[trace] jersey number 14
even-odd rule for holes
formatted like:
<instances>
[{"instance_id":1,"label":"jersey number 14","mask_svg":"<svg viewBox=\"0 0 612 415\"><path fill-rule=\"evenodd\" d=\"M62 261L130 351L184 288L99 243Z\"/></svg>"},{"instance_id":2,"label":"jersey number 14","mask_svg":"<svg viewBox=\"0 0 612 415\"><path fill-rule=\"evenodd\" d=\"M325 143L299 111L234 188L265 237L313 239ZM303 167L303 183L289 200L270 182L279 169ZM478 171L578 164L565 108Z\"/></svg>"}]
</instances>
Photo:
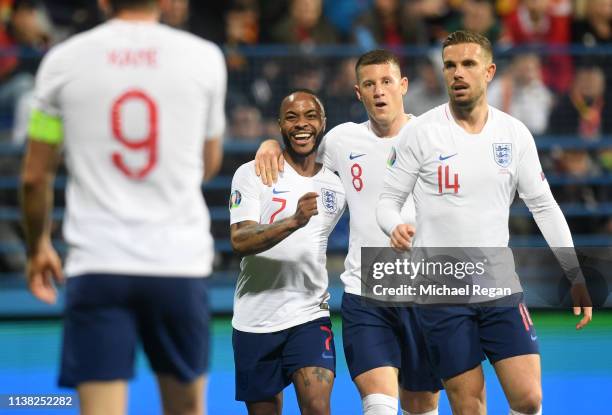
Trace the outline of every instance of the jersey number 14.
<instances>
[{"instance_id":1,"label":"jersey number 14","mask_svg":"<svg viewBox=\"0 0 612 415\"><path fill-rule=\"evenodd\" d=\"M459 186L458 173L454 173L454 179L453 183L450 182L450 178L449 165L445 166L444 171L444 182L443 179L443 168L441 164L438 168L437 177L438 175L438 186L439 194L444 193L444 190L453 189L454 193L458 193Z\"/></svg>"}]
</instances>

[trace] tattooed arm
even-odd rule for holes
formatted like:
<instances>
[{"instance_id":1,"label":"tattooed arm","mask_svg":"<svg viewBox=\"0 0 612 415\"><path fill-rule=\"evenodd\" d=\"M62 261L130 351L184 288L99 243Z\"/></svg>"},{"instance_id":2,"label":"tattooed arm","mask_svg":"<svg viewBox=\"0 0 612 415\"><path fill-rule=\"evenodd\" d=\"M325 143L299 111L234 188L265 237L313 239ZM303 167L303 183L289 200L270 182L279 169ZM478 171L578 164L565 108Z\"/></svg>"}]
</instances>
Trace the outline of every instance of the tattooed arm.
<instances>
[{"instance_id":1,"label":"tattooed arm","mask_svg":"<svg viewBox=\"0 0 612 415\"><path fill-rule=\"evenodd\" d=\"M243 256L256 254L264 251L274 246L298 229L306 225L309 221L311 217L317 214L317 200L318 194L314 192L310 192L303 195L298 202L295 214L290 217L271 224L262 224L252 221L245 221L237 223L231 225L231 241L234 252Z\"/></svg>"}]
</instances>

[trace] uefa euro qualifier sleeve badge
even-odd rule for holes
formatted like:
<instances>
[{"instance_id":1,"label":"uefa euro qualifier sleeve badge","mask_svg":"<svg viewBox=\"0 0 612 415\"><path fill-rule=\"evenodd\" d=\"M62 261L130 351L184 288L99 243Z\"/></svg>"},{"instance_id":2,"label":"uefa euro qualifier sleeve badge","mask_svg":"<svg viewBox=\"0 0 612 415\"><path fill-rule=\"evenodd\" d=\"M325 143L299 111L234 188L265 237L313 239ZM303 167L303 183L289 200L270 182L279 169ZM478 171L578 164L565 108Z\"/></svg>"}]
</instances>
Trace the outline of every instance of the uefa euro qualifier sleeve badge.
<instances>
[{"instance_id":1,"label":"uefa euro qualifier sleeve badge","mask_svg":"<svg viewBox=\"0 0 612 415\"><path fill-rule=\"evenodd\" d=\"M332 214L337 212L338 208L336 193L335 191L323 188L321 188L322 203L324 208L327 212Z\"/></svg>"},{"instance_id":2,"label":"uefa euro qualifier sleeve badge","mask_svg":"<svg viewBox=\"0 0 612 415\"><path fill-rule=\"evenodd\" d=\"M493 143L493 153L495 162L502 168L507 168L511 164L512 158L512 143Z\"/></svg>"}]
</instances>

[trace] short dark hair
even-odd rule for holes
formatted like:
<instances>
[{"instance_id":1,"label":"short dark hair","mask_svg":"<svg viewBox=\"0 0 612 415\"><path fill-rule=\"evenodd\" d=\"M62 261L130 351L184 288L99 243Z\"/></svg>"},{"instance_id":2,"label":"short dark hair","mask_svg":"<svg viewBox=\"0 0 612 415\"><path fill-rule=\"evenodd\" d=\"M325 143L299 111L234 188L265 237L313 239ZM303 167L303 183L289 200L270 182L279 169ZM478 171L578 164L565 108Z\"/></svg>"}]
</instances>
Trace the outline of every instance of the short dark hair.
<instances>
[{"instance_id":1,"label":"short dark hair","mask_svg":"<svg viewBox=\"0 0 612 415\"><path fill-rule=\"evenodd\" d=\"M394 64L399 68L401 67L398 57L391 52L387 50L381 49L378 49L367 52L359 57L355 66L355 72L358 76L358 71L361 67L369 65L373 65L390 63Z\"/></svg>"},{"instance_id":2,"label":"short dark hair","mask_svg":"<svg viewBox=\"0 0 612 415\"><path fill-rule=\"evenodd\" d=\"M293 90L292 91L292 92L285 96L281 101L281 106L282 108L282 103L290 96L296 93L303 93L311 95L319 106L321 111L322 116L325 117L325 109L323 104L321 100L315 92L307 88L297 88Z\"/></svg>"},{"instance_id":3,"label":"short dark hair","mask_svg":"<svg viewBox=\"0 0 612 415\"><path fill-rule=\"evenodd\" d=\"M109 0L109 3L112 9L113 13L116 13L122 10L127 9L135 9L151 7L156 4L156 0Z\"/></svg>"},{"instance_id":4,"label":"short dark hair","mask_svg":"<svg viewBox=\"0 0 612 415\"><path fill-rule=\"evenodd\" d=\"M492 46L489 40L484 36L480 34L473 32L462 30L457 31L453 32L447 36L443 43L442 51L448 46L460 44L471 43L480 45L484 52L488 54L493 59L493 51Z\"/></svg>"}]
</instances>

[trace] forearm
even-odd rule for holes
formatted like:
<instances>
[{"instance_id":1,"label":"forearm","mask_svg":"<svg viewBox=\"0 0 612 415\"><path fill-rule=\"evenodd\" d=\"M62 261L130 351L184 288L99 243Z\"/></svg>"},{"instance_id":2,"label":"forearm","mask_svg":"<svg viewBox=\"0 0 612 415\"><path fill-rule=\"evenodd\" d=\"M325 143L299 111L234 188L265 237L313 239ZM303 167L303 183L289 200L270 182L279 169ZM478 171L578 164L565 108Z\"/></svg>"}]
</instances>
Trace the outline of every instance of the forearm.
<instances>
[{"instance_id":1,"label":"forearm","mask_svg":"<svg viewBox=\"0 0 612 415\"><path fill-rule=\"evenodd\" d=\"M52 181L48 180L33 182L24 181L21 188L20 196L20 200L22 212L22 218L28 255L34 253L43 242L50 240L51 226L51 211L53 204L53 194Z\"/></svg>"},{"instance_id":2,"label":"forearm","mask_svg":"<svg viewBox=\"0 0 612 415\"><path fill-rule=\"evenodd\" d=\"M405 200L405 197L395 195L387 192L383 192L380 197L379 201L377 205L376 214L378 225L389 237L397 225L403 223L401 212L402 206Z\"/></svg>"},{"instance_id":3,"label":"forearm","mask_svg":"<svg viewBox=\"0 0 612 415\"><path fill-rule=\"evenodd\" d=\"M231 234L231 239L233 250L243 256L256 254L271 248L289 236L299 228L297 221L292 217L290 217L271 224L259 224L255 223L240 226L238 229L232 229Z\"/></svg>"},{"instance_id":4,"label":"forearm","mask_svg":"<svg viewBox=\"0 0 612 415\"><path fill-rule=\"evenodd\" d=\"M573 242L570 230L566 220L559 206L549 191L544 194L536 198L524 201L532 213L535 221L566 275L571 282L583 282L584 280L574 248Z\"/></svg>"},{"instance_id":5,"label":"forearm","mask_svg":"<svg viewBox=\"0 0 612 415\"><path fill-rule=\"evenodd\" d=\"M204 148L204 181L206 182L210 180L215 177L218 173L221 167L223 156L223 146L221 138L213 138L205 141Z\"/></svg>"}]
</instances>

